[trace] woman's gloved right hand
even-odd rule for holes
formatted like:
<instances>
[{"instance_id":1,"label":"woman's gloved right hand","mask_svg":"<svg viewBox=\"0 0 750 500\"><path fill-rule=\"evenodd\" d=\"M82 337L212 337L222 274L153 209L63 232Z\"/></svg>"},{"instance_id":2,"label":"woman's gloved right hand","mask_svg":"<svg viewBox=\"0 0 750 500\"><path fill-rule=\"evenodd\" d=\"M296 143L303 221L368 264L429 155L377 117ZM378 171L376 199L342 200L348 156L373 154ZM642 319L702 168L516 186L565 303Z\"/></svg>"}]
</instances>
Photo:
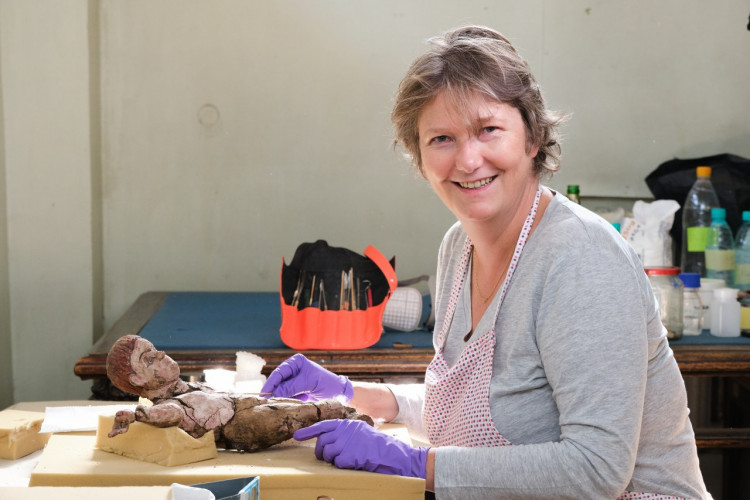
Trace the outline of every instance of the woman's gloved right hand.
<instances>
[{"instance_id":1,"label":"woman's gloved right hand","mask_svg":"<svg viewBox=\"0 0 750 500\"><path fill-rule=\"evenodd\" d=\"M299 399L305 401L344 397L347 404L353 396L353 387L347 376L337 375L327 370L316 363L308 359L302 354L298 353L284 361L270 374L261 391L263 393L268 393L275 397L286 397Z\"/></svg>"}]
</instances>

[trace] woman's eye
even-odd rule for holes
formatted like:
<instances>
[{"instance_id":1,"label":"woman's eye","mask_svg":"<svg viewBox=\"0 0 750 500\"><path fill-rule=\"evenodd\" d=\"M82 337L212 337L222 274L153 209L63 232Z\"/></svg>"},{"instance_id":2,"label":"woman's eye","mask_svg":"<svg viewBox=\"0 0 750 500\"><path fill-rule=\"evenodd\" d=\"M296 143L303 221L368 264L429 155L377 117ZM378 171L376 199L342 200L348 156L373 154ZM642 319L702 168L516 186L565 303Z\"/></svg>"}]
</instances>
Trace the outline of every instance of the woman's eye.
<instances>
[{"instance_id":1,"label":"woman's eye","mask_svg":"<svg viewBox=\"0 0 750 500\"><path fill-rule=\"evenodd\" d=\"M499 129L497 128L499 127L491 126L486 126L488 127L483 127L483 132L488 133L492 133Z\"/></svg>"},{"instance_id":2,"label":"woman's eye","mask_svg":"<svg viewBox=\"0 0 750 500\"><path fill-rule=\"evenodd\" d=\"M437 136L431 139L430 143L436 143L438 144L447 142L450 138L446 135L440 135L442 136Z\"/></svg>"}]
</instances>

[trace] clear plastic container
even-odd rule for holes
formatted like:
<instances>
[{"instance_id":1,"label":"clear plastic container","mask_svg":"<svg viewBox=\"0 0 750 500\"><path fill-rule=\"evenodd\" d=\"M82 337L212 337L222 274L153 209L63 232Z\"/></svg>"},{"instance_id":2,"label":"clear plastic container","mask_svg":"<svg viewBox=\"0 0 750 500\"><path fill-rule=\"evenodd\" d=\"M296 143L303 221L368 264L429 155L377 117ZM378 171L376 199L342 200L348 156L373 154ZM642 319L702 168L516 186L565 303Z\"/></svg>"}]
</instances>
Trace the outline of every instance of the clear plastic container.
<instances>
[{"instance_id":1,"label":"clear plastic container","mask_svg":"<svg viewBox=\"0 0 750 500\"><path fill-rule=\"evenodd\" d=\"M678 276L682 281L684 286L683 293L683 335L701 335L703 328L703 305L699 291L700 287L700 275L697 273L683 273Z\"/></svg>"},{"instance_id":2,"label":"clear plastic container","mask_svg":"<svg viewBox=\"0 0 750 500\"><path fill-rule=\"evenodd\" d=\"M701 166L696 169L697 178L690 190L682 207L682 240L681 267L684 272L700 273L702 277L706 277L705 260L705 253L706 243L711 222L711 209L719 206L718 197L711 181L711 167Z\"/></svg>"},{"instance_id":3,"label":"clear plastic container","mask_svg":"<svg viewBox=\"0 0 750 500\"><path fill-rule=\"evenodd\" d=\"M645 271L651 283L653 291L655 295L659 305L662 322L667 330L667 337L670 339L680 339L683 335L683 284L679 277L680 268L676 267L647 267Z\"/></svg>"},{"instance_id":4,"label":"clear plastic container","mask_svg":"<svg viewBox=\"0 0 750 500\"><path fill-rule=\"evenodd\" d=\"M735 337L740 335L740 304L737 299L737 290L730 288L721 288L714 290L711 308L711 326L710 333L715 336L726 337Z\"/></svg>"},{"instance_id":5,"label":"clear plastic container","mask_svg":"<svg viewBox=\"0 0 750 500\"><path fill-rule=\"evenodd\" d=\"M706 277L716 279L723 279L728 286L733 286L734 282L735 256L735 250L734 237L731 229L726 220L726 210L723 208L712 208L711 213L712 220L705 251Z\"/></svg>"}]
</instances>

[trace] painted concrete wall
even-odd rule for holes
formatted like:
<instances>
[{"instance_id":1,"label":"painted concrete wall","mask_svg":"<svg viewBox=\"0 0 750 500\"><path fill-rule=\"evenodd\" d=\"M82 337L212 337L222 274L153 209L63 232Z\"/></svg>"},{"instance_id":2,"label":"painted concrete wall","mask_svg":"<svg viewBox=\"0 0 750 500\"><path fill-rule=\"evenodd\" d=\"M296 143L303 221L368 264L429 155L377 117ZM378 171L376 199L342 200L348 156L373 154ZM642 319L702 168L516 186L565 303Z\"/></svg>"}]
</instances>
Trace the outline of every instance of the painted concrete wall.
<instances>
[{"instance_id":1,"label":"painted concrete wall","mask_svg":"<svg viewBox=\"0 0 750 500\"><path fill-rule=\"evenodd\" d=\"M750 158L749 92L750 70L747 2L736 0L720 2L639 0L635 2L581 1L361 1L147 0L0 0L0 92L2 108L0 172L5 174L3 231L7 234L7 256L0 251L0 315L5 295L9 314L0 320L0 350L10 343L13 356L13 396L17 401L87 395L88 385L71 375L76 358L144 292L151 290L277 290L281 256L290 258L299 243L322 238L335 245L362 250L368 243L397 258L400 278L434 272L436 247L453 217L391 147L390 106L397 83L427 37L464 23L486 24L505 32L531 64L552 107L573 113L565 131L563 171L549 184L562 191L568 183L580 184L583 194L605 197L650 197L643 178L664 160L729 152Z\"/></svg>"},{"instance_id":2,"label":"painted concrete wall","mask_svg":"<svg viewBox=\"0 0 750 500\"><path fill-rule=\"evenodd\" d=\"M650 197L643 178L663 160L729 151L750 157L747 83L750 79L747 3L739 2L588 2L508 1L425 2L379 1L193 2L187 10L180 1L104 2L102 49L105 318L110 324L141 291L160 289L275 290L281 256L290 257L298 243L323 237L333 244L360 249L371 243L397 258L401 277L433 272L436 246L452 218L421 181L413 179L408 167L390 148L389 110L396 86L413 57L423 50L425 38L462 23L484 23L505 32L535 68L551 106L573 113L565 131L565 165L552 185L580 184L584 195Z\"/></svg>"},{"instance_id":3,"label":"painted concrete wall","mask_svg":"<svg viewBox=\"0 0 750 500\"><path fill-rule=\"evenodd\" d=\"M9 301L8 250L6 206L7 202L5 172L4 120L0 119L0 409L8 406L13 400L13 382L10 319ZM0 117L3 117L3 98L2 87L0 84ZM2 53L2 33L0 29L0 56ZM2 66L0 57L0 82L2 82Z\"/></svg>"},{"instance_id":4,"label":"painted concrete wall","mask_svg":"<svg viewBox=\"0 0 750 500\"><path fill-rule=\"evenodd\" d=\"M8 238L3 269L7 274L8 313L3 319L9 326L12 363L13 399L28 401L88 396L87 386L73 375L72 369L77 359L90 348L93 336L92 218L91 159L90 150L88 4L86 0L58 2L53 0L5 0L0 3L0 54L2 85L2 112L5 216L2 223ZM8 336L3 333L3 343L7 345Z\"/></svg>"}]
</instances>

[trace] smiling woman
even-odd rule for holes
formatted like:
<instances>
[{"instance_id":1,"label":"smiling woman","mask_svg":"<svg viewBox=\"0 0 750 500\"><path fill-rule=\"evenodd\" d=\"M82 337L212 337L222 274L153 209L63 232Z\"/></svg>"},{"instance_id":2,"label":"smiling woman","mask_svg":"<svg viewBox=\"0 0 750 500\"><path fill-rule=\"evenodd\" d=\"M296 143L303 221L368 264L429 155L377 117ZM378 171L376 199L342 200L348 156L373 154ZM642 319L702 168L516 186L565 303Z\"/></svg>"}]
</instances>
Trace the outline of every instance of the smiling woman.
<instances>
[{"instance_id":1,"label":"smiling woman","mask_svg":"<svg viewBox=\"0 0 750 500\"><path fill-rule=\"evenodd\" d=\"M381 452L382 438L348 424L318 423L295 438L317 437L316 456L338 466L426 478L426 488L441 498L710 498L702 480L683 381L669 346L656 301L638 256L608 222L543 185L542 181L559 168L558 114L548 111L528 66L505 37L486 27L467 26L431 40L429 49L413 63L400 85L392 115L397 141L458 221L448 230L439 249L436 290L435 356L426 371L424 384L409 386L350 383L298 355L278 367L262 390L289 397L302 388L325 387L352 396L350 405L377 418L408 424L411 431L429 441L429 448L415 447L392 454Z\"/></svg>"}]
</instances>

